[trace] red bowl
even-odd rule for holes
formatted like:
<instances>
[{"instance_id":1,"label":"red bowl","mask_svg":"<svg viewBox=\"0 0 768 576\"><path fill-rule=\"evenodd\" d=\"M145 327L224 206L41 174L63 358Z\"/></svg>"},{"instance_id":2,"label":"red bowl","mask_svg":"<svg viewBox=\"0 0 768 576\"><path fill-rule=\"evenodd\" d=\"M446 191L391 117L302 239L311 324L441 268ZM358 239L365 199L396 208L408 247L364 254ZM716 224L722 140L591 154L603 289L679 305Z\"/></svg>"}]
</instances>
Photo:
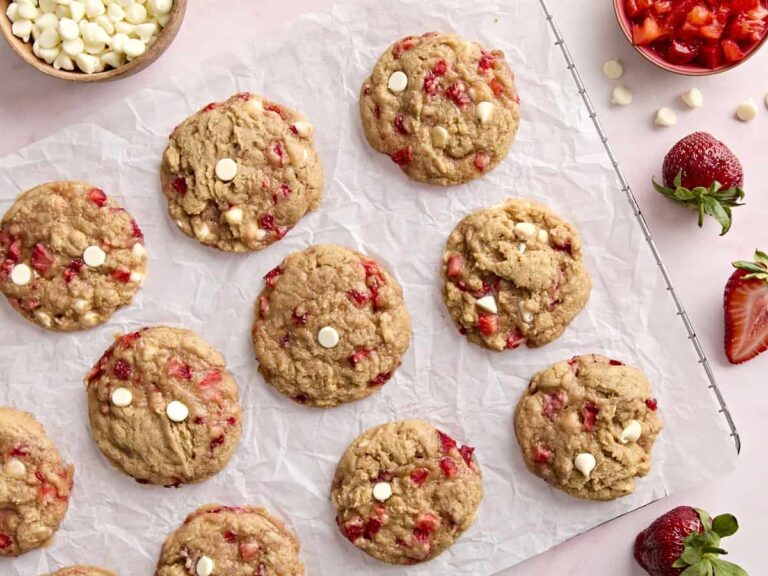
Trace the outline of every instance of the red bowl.
<instances>
[{"instance_id":1,"label":"red bowl","mask_svg":"<svg viewBox=\"0 0 768 576\"><path fill-rule=\"evenodd\" d=\"M738 62L727 64L715 69L702 68L696 65L679 65L670 63L665 60L658 54L648 47L644 46L638 46L633 43L632 28L631 18L626 14L625 0L614 0L615 13L620 26L625 36L629 42L641 55L654 64L663 69L678 74L690 76L707 76L721 73L736 67L746 62L764 46L768 40L768 34L746 55L744 59Z\"/></svg>"}]
</instances>

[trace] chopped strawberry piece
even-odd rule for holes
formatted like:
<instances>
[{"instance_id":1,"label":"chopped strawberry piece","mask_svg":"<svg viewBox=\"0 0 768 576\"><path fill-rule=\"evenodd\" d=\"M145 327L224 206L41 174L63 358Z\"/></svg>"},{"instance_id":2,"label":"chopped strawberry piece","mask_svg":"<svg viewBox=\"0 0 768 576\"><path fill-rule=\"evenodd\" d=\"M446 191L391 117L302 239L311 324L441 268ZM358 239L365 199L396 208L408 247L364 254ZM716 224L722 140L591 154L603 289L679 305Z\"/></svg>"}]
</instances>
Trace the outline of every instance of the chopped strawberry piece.
<instances>
[{"instance_id":1,"label":"chopped strawberry piece","mask_svg":"<svg viewBox=\"0 0 768 576\"><path fill-rule=\"evenodd\" d=\"M192 379L192 370L190 366L174 356L168 362L166 371L168 376L181 379L188 380Z\"/></svg>"},{"instance_id":2,"label":"chopped strawberry piece","mask_svg":"<svg viewBox=\"0 0 768 576\"><path fill-rule=\"evenodd\" d=\"M396 131L401 134L406 135L410 133L405 126L405 117L401 114L397 113L394 117L393 124Z\"/></svg>"},{"instance_id":3,"label":"chopped strawberry piece","mask_svg":"<svg viewBox=\"0 0 768 576\"><path fill-rule=\"evenodd\" d=\"M647 45L662 37L665 33L655 18L649 15L645 19L641 25L633 24L633 43L638 46L642 46Z\"/></svg>"},{"instance_id":4,"label":"chopped strawberry piece","mask_svg":"<svg viewBox=\"0 0 768 576\"><path fill-rule=\"evenodd\" d=\"M724 57L721 45L718 43L706 45L701 48L700 53L699 60L706 68L713 69L719 68L724 63Z\"/></svg>"},{"instance_id":5,"label":"chopped strawberry piece","mask_svg":"<svg viewBox=\"0 0 768 576\"><path fill-rule=\"evenodd\" d=\"M367 304L369 300L369 296L358 291L353 289L347 291L347 297L359 307L363 307Z\"/></svg>"},{"instance_id":6,"label":"chopped strawberry piece","mask_svg":"<svg viewBox=\"0 0 768 576\"><path fill-rule=\"evenodd\" d=\"M391 372L385 372L379 374L375 377L369 382L369 386L373 387L376 386L380 386L388 382L391 378Z\"/></svg>"},{"instance_id":7,"label":"chopped strawberry piece","mask_svg":"<svg viewBox=\"0 0 768 576\"><path fill-rule=\"evenodd\" d=\"M367 348L360 348L353 353L349 358L349 362L353 367L357 365L360 361L370 355L373 351L373 349Z\"/></svg>"},{"instance_id":8,"label":"chopped strawberry piece","mask_svg":"<svg viewBox=\"0 0 768 576\"><path fill-rule=\"evenodd\" d=\"M463 82L457 82L450 85L446 90L446 96L458 106L461 107L468 105L471 101L466 91L466 87Z\"/></svg>"},{"instance_id":9,"label":"chopped strawberry piece","mask_svg":"<svg viewBox=\"0 0 768 576\"><path fill-rule=\"evenodd\" d=\"M447 265L447 276L451 278L459 276L462 272L464 264L464 260L462 256L458 254L454 254L449 257Z\"/></svg>"},{"instance_id":10,"label":"chopped strawberry piece","mask_svg":"<svg viewBox=\"0 0 768 576\"><path fill-rule=\"evenodd\" d=\"M274 231L276 227L275 224L275 219L273 215L269 213L264 213L260 218L259 223L261 228L265 230Z\"/></svg>"},{"instance_id":11,"label":"chopped strawberry piece","mask_svg":"<svg viewBox=\"0 0 768 576\"><path fill-rule=\"evenodd\" d=\"M269 311L269 296L261 296L259 300L259 312L261 319L265 318Z\"/></svg>"},{"instance_id":12,"label":"chopped strawberry piece","mask_svg":"<svg viewBox=\"0 0 768 576\"><path fill-rule=\"evenodd\" d=\"M437 432L438 436L439 444L441 450L444 454L448 454L449 452L457 447L457 442L453 438L439 430Z\"/></svg>"},{"instance_id":13,"label":"chopped strawberry piece","mask_svg":"<svg viewBox=\"0 0 768 576\"><path fill-rule=\"evenodd\" d=\"M480 71L483 72L493 68L495 64L495 56L491 53L484 50L483 49L481 58L478 66Z\"/></svg>"},{"instance_id":14,"label":"chopped strawberry piece","mask_svg":"<svg viewBox=\"0 0 768 576\"><path fill-rule=\"evenodd\" d=\"M569 254L572 254L573 247L571 238L567 238L561 242L557 242L553 241L553 247L555 250Z\"/></svg>"},{"instance_id":15,"label":"chopped strawberry piece","mask_svg":"<svg viewBox=\"0 0 768 576\"><path fill-rule=\"evenodd\" d=\"M721 44L725 58L727 62L732 63L739 62L745 58L745 54L736 42L730 39L726 39L721 42Z\"/></svg>"},{"instance_id":16,"label":"chopped strawberry piece","mask_svg":"<svg viewBox=\"0 0 768 576\"><path fill-rule=\"evenodd\" d=\"M488 81L489 86L493 92L496 97L499 98L503 95L505 91L505 85L495 77Z\"/></svg>"},{"instance_id":17,"label":"chopped strawberry piece","mask_svg":"<svg viewBox=\"0 0 768 576\"><path fill-rule=\"evenodd\" d=\"M488 165L489 160L487 154L482 151L478 151L475 155L473 162L476 169L481 172L485 170Z\"/></svg>"},{"instance_id":18,"label":"chopped strawberry piece","mask_svg":"<svg viewBox=\"0 0 768 576\"><path fill-rule=\"evenodd\" d=\"M130 348L136 342L141 338L141 331L133 331L135 332L128 333L119 338L119 342L120 346L125 349Z\"/></svg>"},{"instance_id":19,"label":"chopped strawberry piece","mask_svg":"<svg viewBox=\"0 0 768 576\"><path fill-rule=\"evenodd\" d=\"M132 271L121 265L112 271L111 277L118 282L127 283L130 281Z\"/></svg>"},{"instance_id":20,"label":"chopped strawberry piece","mask_svg":"<svg viewBox=\"0 0 768 576\"><path fill-rule=\"evenodd\" d=\"M554 394L549 394L545 395L546 400L542 412L545 417L552 419L563 407L567 401L567 396L565 392L560 390Z\"/></svg>"},{"instance_id":21,"label":"chopped strawberry piece","mask_svg":"<svg viewBox=\"0 0 768 576\"><path fill-rule=\"evenodd\" d=\"M290 342L290 334L286 333L279 340L281 347L286 347Z\"/></svg>"},{"instance_id":22,"label":"chopped strawberry piece","mask_svg":"<svg viewBox=\"0 0 768 576\"><path fill-rule=\"evenodd\" d=\"M446 61L443 59L439 59L431 71L426 74L423 85L423 89L426 94L430 96L435 96L439 89L439 78L443 76L446 72L448 67Z\"/></svg>"},{"instance_id":23,"label":"chopped strawberry piece","mask_svg":"<svg viewBox=\"0 0 768 576\"><path fill-rule=\"evenodd\" d=\"M374 115L377 119L381 118L381 109L379 105L380 104L375 104L374 111Z\"/></svg>"},{"instance_id":24,"label":"chopped strawberry piece","mask_svg":"<svg viewBox=\"0 0 768 576\"><path fill-rule=\"evenodd\" d=\"M245 561L249 561L254 559L258 557L261 553L261 548L258 542L253 540L249 540L240 543L239 548L241 559Z\"/></svg>"},{"instance_id":25,"label":"chopped strawberry piece","mask_svg":"<svg viewBox=\"0 0 768 576\"><path fill-rule=\"evenodd\" d=\"M202 110L204 112L209 112L217 108L218 107L218 103L209 103L209 104L205 106Z\"/></svg>"},{"instance_id":26,"label":"chopped strawberry piece","mask_svg":"<svg viewBox=\"0 0 768 576\"><path fill-rule=\"evenodd\" d=\"M13 539L9 535L2 533L0 533L0 549L5 549L10 547L13 543Z\"/></svg>"},{"instance_id":27,"label":"chopped strawberry piece","mask_svg":"<svg viewBox=\"0 0 768 576\"><path fill-rule=\"evenodd\" d=\"M541 464L548 464L552 461L553 455L552 451L543 444L538 442L534 447L532 458L533 458L534 462Z\"/></svg>"},{"instance_id":28,"label":"chopped strawberry piece","mask_svg":"<svg viewBox=\"0 0 768 576\"><path fill-rule=\"evenodd\" d=\"M11 242L8 248L7 257L11 261L16 262L20 259L22 242L20 239L18 239L12 242Z\"/></svg>"},{"instance_id":29,"label":"chopped strawberry piece","mask_svg":"<svg viewBox=\"0 0 768 576\"><path fill-rule=\"evenodd\" d=\"M423 485L428 478L430 473L429 469L425 468L420 468L412 471L410 475L411 481L419 487Z\"/></svg>"},{"instance_id":30,"label":"chopped strawberry piece","mask_svg":"<svg viewBox=\"0 0 768 576\"><path fill-rule=\"evenodd\" d=\"M623 366L624 364L622 362L612 359L609 360L609 365L614 366Z\"/></svg>"},{"instance_id":31,"label":"chopped strawberry piece","mask_svg":"<svg viewBox=\"0 0 768 576\"><path fill-rule=\"evenodd\" d=\"M409 147L401 149L393 153L391 157L394 162L400 166L404 166L410 164L413 160L413 152L410 146Z\"/></svg>"},{"instance_id":32,"label":"chopped strawberry piece","mask_svg":"<svg viewBox=\"0 0 768 576\"><path fill-rule=\"evenodd\" d=\"M465 445L460 447L459 451L464 460L468 466L472 466L472 461L475 448Z\"/></svg>"},{"instance_id":33,"label":"chopped strawberry piece","mask_svg":"<svg viewBox=\"0 0 768 576\"><path fill-rule=\"evenodd\" d=\"M505 349L516 349L526 341L525 337L520 331L516 329L516 330L508 333L506 341Z\"/></svg>"},{"instance_id":34,"label":"chopped strawberry piece","mask_svg":"<svg viewBox=\"0 0 768 576\"><path fill-rule=\"evenodd\" d=\"M365 529L361 518L355 518L349 521L348 521L342 525L342 531L349 541L353 543L364 535Z\"/></svg>"},{"instance_id":35,"label":"chopped strawberry piece","mask_svg":"<svg viewBox=\"0 0 768 576\"><path fill-rule=\"evenodd\" d=\"M248 92L241 92L235 95L239 100L247 102L248 101L252 98L252 94Z\"/></svg>"},{"instance_id":36,"label":"chopped strawberry piece","mask_svg":"<svg viewBox=\"0 0 768 576\"><path fill-rule=\"evenodd\" d=\"M447 72L448 68L447 62L442 58L438 60L433 68L433 71L436 75L441 76Z\"/></svg>"},{"instance_id":37,"label":"chopped strawberry piece","mask_svg":"<svg viewBox=\"0 0 768 576\"><path fill-rule=\"evenodd\" d=\"M588 432L594 430L599 412L599 407L590 401L589 401L582 407L583 429Z\"/></svg>"},{"instance_id":38,"label":"chopped strawberry piece","mask_svg":"<svg viewBox=\"0 0 768 576\"><path fill-rule=\"evenodd\" d=\"M276 104L269 102L264 102L263 106L264 110L269 112L273 112L279 115L283 119L285 119L285 114L282 108Z\"/></svg>"},{"instance_id":39,"label":"chopped strawberry piece","mask_svg":"<svg viewBox=\"0 0 768 576\"><path fill-rule=\"evenodd\" d=\"M498 315L482 313L478 315L477 326L479 332L485 336L491 336L497 333L498 329Z\"/></svg>"},{"instance_id":40,"label":"chopped strawberry piece","mask_svg":"<svg viewBox=\"0 0 768 576\"><path fill-rule=\"evenodd\" d=\"M308 312L298 312L298 309L295 309L292 314L292 319L295 325L306 325L308 318Z\"/></svg>"},{"instance_id":41,"label":"chopped strawberry piece","mask_svg":"<svg viewBox=\"0 0 768 576\"><path fill-rule=\"evenodd\" d=\"M658 403L656 399L654 398L650 398L645 400L645 403L648 408L652 411L656 411L658 407Z\"/></svg>"},{"instance_id":42,"label":"chopped strawberry piece","mask_svg":"<svg viewBox=\"0 0 768 576\"><path fill-rule=\"evenodd\" d=\"M173 189L179 196L185 196L188 190L187 180L183 177L178 177L173 180L171 186Z\"/></svg>"},{"instance_id":43,"label":"chopped strawberry piece","mask_svg":"<svg viewBox=\"0 0 768 576\"><path fill-rule=\"evenodd\" d=\"M118 359L115 363L113 369L113 374L119 379L124 381L130 379L132 372L132 368L129 363L122 359Z\"/></svg>"},{"instance_id":44,"label":"chopped strawberry piece","mask_svg":"<svg viewBox=\"0 0 768 576\"><path fill-rule=\"evenodd\" d=\"M281 166L286 164L286 158L285 151L281 142L278 141L271 144L271 152L276 163Z\"/></svg>"},{"instance_id":45,"label":"chopped strawberry piece","mask_svg":"<svg viewBox=\"0 0 768 576\"><path fill-rule=\"evenodd\" d=\"M42 275L47 274L50 270L54 263L54 258L45 246L39 243L34 246L31 258L32 267Z\"/></svg>"},{"instance_id":46,"label":"chopped strawberry piece","mask_svg":"<svg viewBox=\"0 0 768 576\"><path fill-rule=\"evenodd\" d=\"M65 283L69 283L76 278L79 274L85 263L79 258L74 258L70 263L64 270L64 275Z\"/></svg>"},{"instance_id":47,"label":"chopped strawberry piece","mask_svg":"<svg viewBox=\"0 0 768 576\"><path fill-rule=\"evenodd\" d=\"M50 502L54 500L58 497L58 493L55 487L49 484L45 483L39 487L38 491L39 497L42 501L46 502Z\"/></svg>"},{"instance_id":48,"label":"chopped strawberry piece","mask_svg":"<svg viewBox=\"0 0 768 576\"><path fill-rule=\"evenodd\" d=\"M220 435L212 440L210 443L210 450L212 451L221 446L225 443L225 437L224 435Z\"/></svg>"},{"instance_id":49,"label":"chopped strawberry piece","mask_svg":"<svg viewBox=\"0 0 768 576\"><path fill-rule=\"evenodd\" d=\"M223 376L221 371L217 369L213 369L206 372L203 377L199 383L199 388L204 389L209 388L217 385L223 380Z\"/></svg>"},{"instance_id":50,"label":"chopped strawberry piece","mask_svg":"<svg viewBox=\"0 0 768 576\"><path fill-rule=\"evenodd\" d=\"M414 36L408 36L395 45L393 49L393 56L397 59L401 58L404 52L408 51L414 48L416 44Z\"/></svg>"},{"instance_id":51,"label":"chopped strawberry piece","mask_svg":"<svg viewBox=\"0 0 768 576\"><path fill-rule=\"evenodd\" d=\"M281 183L278 188L280 197L285 198L287 198L292 193L292 189L286 184L285 183Z\"/></svg>"},{"instance_id":52,"label":"chopped strawberry piece","mask_svg":"<svg viewBox=\"0 0 768 576\"><path fill-rule=\"evenodd\" d=\"M92 188L88 193L88 198L95 204L99 207L103 207L107 201L107 197L105 193L101 189L97 188Z\"/></svg>"},{"instance_id":53,"label":"chopped strawberry piece","mask_svg":"<svg viewBox=\"0 0 768 576\"><path fill-rule=\"evenodd\" d=\"M193 421L195 425L196 424L199 425L203 425L206 423L206 419L204 417L200 416L196 416Z\"/></svg>"},{"instance_id":54,"label":"chopped strawberry piece","mask_svg":"<svg viewBox=\"0 0 768 576\"><path fill-rule=\"evenodd\" d=\"M281 275L283 271L282 267L279 264L278 266L269 271L263 278L266 282L267 286L272 287L276 284L277 278Z\"/></svg>"},{"instance_id":55,"label":"chopped strawberry piece","mask_svg":"<svg viewBox=\"0 0 768 576\"><path fill-rule=\"evenodd\" d=\"M234 531L228 530L229 531L225 531L223 535L226 542L232 544L230 543L235 543L237 540L237 535Z\"/></svg>"},{"instance_id":56,"label":"chopped strawberry piece","mask_svg":"<svg viewBox=\"0 0 768 576\"><path fill-rule=\"evenodd\" d=\"M145 237L141 229L138 224L135 220L131 220L131 231L132 237L141 240Z\"/></svg>"},{"instance_id":57,"label":"chopped strawberry piece","mask_svg":"<svg viewBox=\"0 0 768 576\"><path fill-rule=\"evenodd\" d=\"M365 528L365 534L366 538L371 539L380 531L383 526L383 522L380 518L374 517L370 517L366 523Z\"/></svg>"},{"instance_id":58,"label":"chopped strawberry piece","mask_svg":"<svg viewBox=\"0 0 768 576\"><path fill-rule=\"evenodd\" d=\"M441 522L440 516L432 512L428 512L420 515L416 520L415 528L428 534L434 532L440 528Z\"/></svg>"},{"instance_id":59,"label":"chopped strawberry piece","mask_svg":"<svg viewBox=\"0 0 768 576\"><path fill-rule=\"evenodd\" d=\"M453 459L449 457L445 456L440 459L440 467L446 477L451 478L456 476L459 471L458 467Z\"/></svg>"},{"instance_id":60,"label":"chopped strawberry piece","mask_svg":"<svg viewBox=\"0 0 768 576\"><path fill-rule=\"evenodd\" d=\"M238 421L238 419L234 417L229 417L227 420L227 425L229 426L233 426L237 425Z\"/></svg>"},{"instance_id":61,"label":"chopped strawberry piece","mask_svg":"<svg viewBox=\"0 0 768 576\"><path fill-rule=\"evenodd\" d=\"M9 455L12 457L25 457L29 455L29 450L27 446L17 443L11 450Z\"/></svg>"}]
</instances>

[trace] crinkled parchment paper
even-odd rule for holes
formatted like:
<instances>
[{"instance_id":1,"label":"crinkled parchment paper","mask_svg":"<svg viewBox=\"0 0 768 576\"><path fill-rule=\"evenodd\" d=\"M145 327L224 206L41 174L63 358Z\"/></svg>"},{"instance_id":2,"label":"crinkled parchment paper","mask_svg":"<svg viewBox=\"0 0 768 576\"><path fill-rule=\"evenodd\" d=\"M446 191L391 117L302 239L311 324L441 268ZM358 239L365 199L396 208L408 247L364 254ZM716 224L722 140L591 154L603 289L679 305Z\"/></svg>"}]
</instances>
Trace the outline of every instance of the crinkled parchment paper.
<instances>
[{"instance_id":1,"label":"crinkled parchment paper","mask_svg":"<svg viewBox=\"0 0 768 576\"><path fill-rule=\"evenodd\" d=\"M736 451L647 245L552 38L537 0L498 1L446 0L427 2L371 1L301 18L278 35L216 58L0 161L0 210L7 210L16 194L50 179L86 179L119 199L138 220L145 232L150 259L148 279L132 306L116 314L109 324L82 334L50 335L19 318L4 301L0 306L0 403L35 412L76 470L76 485L68 517L50 546L17 559L0 559L0 575L33 576L73 562L101 564L128 576L152 574L163 539L197 506L210 502L263 505L288 522L301 538L308 574L319 576L403 574L404 570L371 560L338 535L328 492L336 464L347 445L366 428L395 419L424 416L462 441L477 447L486 493L475 524L452 549L428 564L407 569L411 575L490 574L513 565L575 535L665 495L721 474L731 467ZM341 243L377 257L400 279L413 320L414 340L396 377L374 396L356 404L325 411L303 408L277 395L258 375L250 344L253 301L262 286L262 276L290 253L320 242ZM326 196L318 211L305 218L282 242L254 255L228 255L204 247L182 235L166 215L157 169L169 133L178 122L210 101L221 100L238 91L254 91L302 111L316 126L316 138L326 171ZM90 438L82 379L116 333L159 322L194 329L224 353L240 385L245 414L243 439L227 470L202 485L168 489L139 485L109 466ZM379 55L397 37L430 30L452 31L505 51L516 74L522 101L522 124L510 156L499 168L475 182L448 190L413 184L386 158L367 147L358 118L357 92ZM546 203L581 229L594 288L588 307L558 341L541 349L494 353L467 343L452 325L441 299L440 260L446 237L462 216L514 194ZM636 494L612 503L586 503L553 490L525 469L512 431L513 408L533 372L572 355L597 351L642 367L654 386L666 426L655 448L653 472L638 483Z\"/></svg>"}]
</instances>

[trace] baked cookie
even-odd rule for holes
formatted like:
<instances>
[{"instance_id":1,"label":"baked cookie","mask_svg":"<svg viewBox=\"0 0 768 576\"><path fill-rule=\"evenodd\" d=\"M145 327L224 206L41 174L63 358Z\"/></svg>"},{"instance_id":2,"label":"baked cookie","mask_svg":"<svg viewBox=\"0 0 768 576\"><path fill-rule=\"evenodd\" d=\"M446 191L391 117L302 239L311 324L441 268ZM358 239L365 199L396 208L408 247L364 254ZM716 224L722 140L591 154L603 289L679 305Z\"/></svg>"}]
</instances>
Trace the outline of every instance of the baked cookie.
<instances>
[{"instance_id":1,"label":"baked cookie","mask_svg":"<svg viewBox=\"0 0 768 576\"><path fill-rule=\"evenodd\" d=\"M460 184L478 177L491 170L505 158L514 140L520 120L519 100L513 75L501 50L488 51L478 44L449 34L429 33L418 37L408 36L389 47L376 64L371 75L362 85L360 104L362 123L367 140L374 149L391 157L411 179L424 183L446 186Z\"/></svg>"},{"instance_id":2,"label":"baked cookie","mask_svg":"<svg viewBox=\"0 0 768 576\"><path fill-rule=\"evenodd\" d=\"M323 170L313 142L313 127L302 115L290 109L249 93L239 93L222 102L209 104L175 128L163 156L161 171L162 188L168 202L169 214L183 232L205 244L225 251L238 252L257 251L282 238L306 213L315 209L321 200L323 188Z\"/></svg>"},{"instance_id":3,"label":"baked cookie","mask_svg":"<svg viewBox=\"0 0 768 576\"><path fill-rule=\"evenodd\" d=\"M581 239L574 227L542 205L522 199L509 199L505 203L475 212L462 220L450 235L443 258L444 299L450 314L460 331L472 342L494 350L514 349L524 343L529 347L539 347L557 339L587 303L591 289L591 280L583 264Z\"/></svg>"},{"instance_id":4,"label":"baked cookie","mask_svg":"<svg viewBox=\"0 0 768 576\"><path fill-rule=\"evenodd\" d=\"M592 500L611 500L633 493L635 486L634 478L645 476L651 469L651 452L655 439L662 427L649 383L640 370L599 355L584 355L561 362L534 375L525 393L518 403L515 418L515 430L526 464L531 471L554 487L580 498Z\"/></svg>"},{"instance_id":5,"label":"baked cookie","mask_svg":"<svg viewBox=\"0 0 768 576\"><path fill-rule=\"evenodd\" d=\"M378 426L360 435L346 451L338 465L332 487L331 498L337 514L336 520L342 534L364 552L380 560L393 564L414 564L432 559L448 548L472 525L483 494L481 472L473 456L474 448L458 445L456 441L422 420L405 420Z\"/></svg>"},{"instance_id":6,"label":"baked cookie","mask_svg":"<svg viewBox=\"0 0 768 576\"><path fill-rule=\"evenodd\" d=\"M346 248L333 245L315 245L302 252L292 254L265 276L266 286L257 299L256 316L252 331L253 344L262 377L282 394L300 403L320 407L328 407L364 398L374 393L392 377L409 345L411 332L410 318L404 303L402 290L397 281L372 259Z\"/></svg>"},{"instance_id":7,"label":"baked cookie","mask_svg":"<svg viewBox=\"0 0 768 576\"><path fill-rule=\"evenodd\" d=\"M22 316L44 328L55 331L72 331L94 327L107 321L115 311L130 302L144 280L147 260L142 232L134 219L102 190L83 182L63 181L43 184L22 194L0 221L0 288L11 304Z\"/></svg>"},{"instance_id":8,"label":"baked cookie","mask_svg":"<svg viewBox=\"0 0 768 576\"><path fill-rule=\"evenodd\" d=\"M300 545L296 536L286 529L284 525L262 508L252 507L230 507L211 504L202 507L187 517L183 524L169 536L163 545L155 576L205 576L222 574L228 576L302 576L305 572L299 555Z\"/></svg>"},{"instance_id":9,"label":"baked cookie","mask_svg":"<svg viewBox=\"0 0 768 576\"><path fill-rule=\"evenodd\" d=\"M61 569L47 576L118 576L113 572L105 569L89 566L78 565Z\"/></svg>"},{"instance_id":10,"label":"baked cookie","mask_svg":"<svg viewBox=\"0 0 768 576\"><path fill-rule=\"evenodd\" d=\"M46 434L43 426L36 421L31 414L0 406L0 556L16 556L45 545L59 527L66 513L73 484L74 468L63 463L55 447Z\"/></svg>"},{"instance_id":11,"label":"baked cookie","mask_svg":"<svg viewBox=\"0 0 768 576\"><path fill-rule=\"evenodd\" d=\"M85 379L91 430L98 447L112 464L141 483L169 486L203 481L224 468L234 452L241 434L242 415L236 381L226 369L224 358L198 335L188 330L158 326L118 336L115 342L104 354Z\"/></svg>"}]
</instances>

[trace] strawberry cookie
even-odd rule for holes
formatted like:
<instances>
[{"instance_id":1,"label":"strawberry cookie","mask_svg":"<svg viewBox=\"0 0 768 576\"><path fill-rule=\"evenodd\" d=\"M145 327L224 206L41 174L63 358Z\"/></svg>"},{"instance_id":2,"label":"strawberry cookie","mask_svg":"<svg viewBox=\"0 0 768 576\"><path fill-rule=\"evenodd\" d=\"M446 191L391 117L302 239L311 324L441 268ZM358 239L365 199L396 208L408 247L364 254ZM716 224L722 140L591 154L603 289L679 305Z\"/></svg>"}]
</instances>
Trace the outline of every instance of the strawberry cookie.
<instances>
[{"instance_id":1,"label":"strawberry cookie","mask_svg":"<svg viewBox=\"0 0 768 576\"><path fill-rule=\"evenodd\" d=\"M224 358L196 334L187 330L158 326L118 336L115 342L94 366L85 379L91 428L96 444L112 464L141 483L169 486L203 481L223 469L233 454L241 434L242 414L236 382L226 369Z\"/></svg>"},{"instance_id":2,"label":"strawberry cookie","mask_svg":"<svg viewBox=\"0 0 768 576\"><path fill-rule=\"evenodd\" d=\"M319 407L329 407L367 397L381 388L393 375L410 343L411 321L403 300L403 292L396 280L372 259L344 247L332 245L315 245L302 252L292 254L264 277L266 285L257 299L256 316L252 331L253 344L262 377L282 394L302 404Z\"/></svg>"},{"instance_id":3,"label":"strawberry cookie","mask_svg":"<svg viewBox=\"0 0 768 576\"><path fill-rule=\"evenodd\" d=\"M299 113L253 94L239 93L222 102L209 104L175 128L163 156L161 171L162 188L168 202L168 210L171 217L185 234L207 245L231 252L257 251L282 238L306 213L315 209L321 200L323 188L323 170L313 142L313 126Z\"/></svg>"},{"instance_id":4,"label":"strawberry cookie","mask_svg":"<svg viewBox=\"0 0 768 576\"><path fill-rule=\"evenodd\" d=\"M0 222L0 289L20 314L43 328L54 331L72 331L94 327L107 321L117 309L129 304L145 278L147 259L142 231L131 216L102 190L84 182L64 181L43 184L22 194Z\"/></svg>"},{"instance_id":5,"label":"strawberry cookie","mask_svg":"<svg viewBox=\"0 0 768 576\"><path fill-rule=\"evenodd\" d=\"M481 471L473 455L474 448L459 445L454 439L422 420L406 420L385 424L367 431L357 438L347 450L338 465L332 487L331 498L337 514L336 520L342 534L357 547L377 559L393 564L414 564L432 559L450 547L473 523L483 495Z\"/></svg>"},{"instance_id":6,"label":"strawberry cookie","mask_svg":"<svg viewBox=\"0 0 768 576\"><path fill-rule=\"evenodd\" d=\"M300 556L300 545L296 536L264 509L255 507L232 507L209 504L189 515L178 529L170 535L163 545L155 576L209 576L213 575L240 576L302 576L305 572Z\"/></svg>"},{"instance_id":7,"label":"strawberry cookie","mask_svg":"<svg viewBox=\"0 0 768 576\"><path fill-rule=\"evenodd\" d=\"M105 569L89 566L78 565L61 569L49 575L50 576L118 576L113 572Z\"/></svg>"},{"instance_id":8,"label":"strawberry cookie","mask_svg":"<svg viewBox=\"0 0 768 576\"><path fill-rule=\"evenodd\" d=\"M554 487L577 497L592 500L611 500L631 494L635 488L635 478L645 476L651 469L651 452L655 439L662 427L650 385L640 370L599 355L584 355L558 363L534 375L525 393L518 403L515 418L515 430L526 464L531 471Z\"/></svg>"},{"instance_id":9,"label":"strawberry cookie","mask_svg":"<svg viewBox=\"0 0 768 576\"><path fill-rule=\"evenodd\" d=\"M542 205L522 199L509 199L505 203L478 211L464 218L450 235L443 258L442 274L445 281L444 299L451 316L461 332L472 342L494 350L514 349L524 343L529 347L539 347L557 339L587 303L591 289L591 280L583 264L581 239L574 227Z\"/></svg>"},{"instance_id":10,"label":"strawberry cookie","mask_svg":"<svg viewBox=\"0 0 768 576\"><path fill-rule=\"evenodd\" d=\"M0 556L16 556L45 545L59 527L67 511L73 483L74 467L63 463L55 447L47 436L43 427L29 414L0 406Z\"/></svg>"},{"instance_id":11,"label":"strawberry cookie","mask_svg":"<svg viewBox=\"0 0 768 576\"><path fill-rule=\"evenodd\" d=\"M520 120L519 100L513 75L501 50L488 51L478 44L449 34L429 33L418 37L410 36L397 41L380 57L371 75L362 85L360 107L363 128L369 144L376 150L389 156L411 179L430 184L446 186L460 184L479 177L491 170L505 158L514 140Z\"/></svg>"}]
</instances>

